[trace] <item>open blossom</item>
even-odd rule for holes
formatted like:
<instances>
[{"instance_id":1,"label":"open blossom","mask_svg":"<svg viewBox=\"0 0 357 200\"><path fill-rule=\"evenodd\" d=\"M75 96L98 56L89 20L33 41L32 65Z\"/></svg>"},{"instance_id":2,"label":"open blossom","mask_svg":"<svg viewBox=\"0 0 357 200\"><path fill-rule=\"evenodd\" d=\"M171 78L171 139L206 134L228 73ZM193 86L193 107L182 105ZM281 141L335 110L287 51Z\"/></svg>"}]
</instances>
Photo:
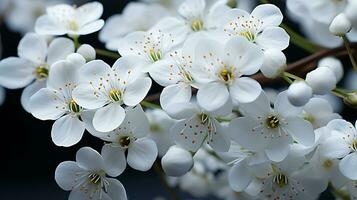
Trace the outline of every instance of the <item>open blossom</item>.
<instances>
[{"instance_id":1,"label":"open blossom","mask_svg":"<svg viewBox=\"0 0 357 200\"><path fill-rule=\"evenodd\" d=\"M84 122L81 121L80 117L84 109L78 105L72 96L73 89L79 84L78 66L71 62L67 61L59 61L52 65L52 67L46 88L41 89L31 97L29 105L32 114L37 118L43 120L56 120L52 128L51 134L52 140L56 145L68 147L78 143L81 139L85 130Z\"/></svg>"},{"instance_id":2,"label":"open blossom","mask_svg":"<svg viewBox=\"0 0 357 200\"><path fill-rule=\"evenodd\" d=\"M69 200L86 200L90 199L123 200L127 199L125 188L117 179L111 178L106 176L107 174L112 177L118 177L121 173L116 170L118 167L108 160L105 159L107 155L103 151L102 155L90 147L84 147L79 149L76 156L76 162L72 161L66 161L59 164L55 172L55 179L57 183L63 190L70 191Z\"/></svg>"},{"instance_id":3,"label":"open blossom","mask_svg":"<svg viewBox=\"0 0 357 200\"><path fill-rule=\"evenodd\" d=\"M154 4L148 4L137 2L129 2L127 6L124 9L121 14L114 15L107 19L105 25L101 31L99 35L100 41L105 42L108 49L117 51L121 44L120 42L122 38L131 33L137 31L147 31L161 19L170 14L165 8L160 5ZM120 24L120 26L117 25Z\"/></svg>"},{"instance_id":4,"label":"open blossom","mask_svg":"<svg viewBox=\"0 0 357 200\"><path fill-rule=\"evenodd\" d=\"M180 103L176 104L173 104L169 112L173 118L180 120L174 124L171 128L171 134L174 139L175 143L187 150L194 152L198 151L205 143L209 144L215 151L219 152L223 152L228 151L230 144L228 136L227 136L224 128L215 118L218 113L210 113L196 105L192 103Z\"/></svg>"},{"instance_id":5,"label":"open blossom","mask_svg":"<svg viewBox=\"0 0 357 200\"><path fill-rule=\"evenodd\" d=\"M341 159L339 164L339 168L342 174L348 178L352 180L357 180L357 174L355 169L355 165L357 157L357 132L355 127L350 123L342 119L335 119L328 123L326 127L331 131L331 136L324 141L321 145L321 154L326 157L332 159Z\"/></svg>"},{"instance_id":6,"label":"open blossom","mask_svg":"<svg viewBox=\"0 0 357 200\"><path fill-rule=\"evenodd\" d=\"M142 171L146 171L150 169L157 157L158 153L157 147L154 141L148 138L147 137L149 133L149 123L147 118L145 114L140 105L134 107L127 107L125 119L121 125L113 131L105 133L99 132L90 127L88 128L90 133L99 138L107 142L109 144L105 144L102 149L102 153L104 153L107 155L103 158L115 166L117 166L118 173L124 171L127 163L134 169ZM127 156L124 155L127 150Z\"/></svg>"},{"instance_id":7,"label":"open blossom","mask_svg":"<svg viewBox=\"0 0 357 200\"><path fill-rule=\"evenodd\" d=\"M28 33L23 37L18 46L18 57L12 57L6 58L0 61L0 85L6 88L15 89L26 87L22 93L21 102L24 108L28 111L30 111L28 105L30 97L40 89L45 87L47 78L48 78L51 65L57 61L64 59L70 54L74 52L74 44L70 39L62 38L56 38L47 45L47 42L43 36L32 33Z\"/></svg>"},{"instance_id":8,"label":"open blossom","mask_svg":"<svg viewBox=\"0 0 357 200\"><path fill-rule=\"evenodd\" d=\"M38 18L35 25L35 31L40 34L55 35L61 35L68 34L72 36L85 35L95 32L101 29L104 25L104 21L99 19L103 12L103 7L101 3L97 2L91 2L77 8L66 4L61 4L53 6L48 7L45 14Z\"/></svg>"},{"instance_id":9,"label":"open blossom","mask_svg":"<svg viewBox=\"0 0 357 200\"><path fill-rule=\"evenodd\" d=\"M254 100L258 97L262 90L260 84L256 81L248 77L242 77L257 73L263 62L263 54L259 48L242 38L237 37L229 40L224 44L212 39L202 39L197 45L195 49L195 58L192 70L192 75L194 79L200 86L197 95L197 100L200 105L201 106L208 111L214 111L232 102L248 103Z\"/></svg>"},{"instance_id":10,"label":"open blossom","mask_svg":"<svg viewBox=\"0 0 357 200\"><path fill-rule=\"evenodd\" d=\"M290 145L295 141L303 145L308 147L313 145L315 141L315 137L312 125L307 121L300 117L301 109L292 106L289 102L286 96L286 93L280 93L278 96L273 109L270 105L270 103L266 95L262 93L257 100L251 103L244 104L240 104L240 108L244 115L245 116L233 120L230 125L231 128L230 133L232 138L242 146L250 150L259 151L264 151L270 160L278 162L283 160L288 154L290 150Z\"/></svg>"},{"instance_id":11,"label":"open blossom","mask_svg":"<svg viewBox=\"0 0 357 200\"><path fill-rule=\"evenodd\" d=\"M279 8L271 4L264 4L256 7L250 14L243 10L237 9L233 9L225 13L222 23L221 29L224 33L227 38L236 37L243 37L249 41L257 45L262 49L271 49L284 50L289 44L289 36L284 29L283 29L278 26L282 23L283 16Z\"/></svg>"},{"instance_id":12,"label":"open blossom","mask_svg":"<svg viewBox=\"0 0 357 200\"><path fill-rule=\"evenodd\" d=\"M95 113L93 120L93 126L97 131L106 132L112 131L120 126L125 117L124 105L129 106L135 106L141 102L148 92L151 86L151 79L141 72L138 66L137 58L135 57L129 56L118 59L112 67L100 60L91 61L80 68L79 72L82 78L82 82L73 90L73 99L81 106L87 109L98 109Z\"/></svg>"}]
</instances>

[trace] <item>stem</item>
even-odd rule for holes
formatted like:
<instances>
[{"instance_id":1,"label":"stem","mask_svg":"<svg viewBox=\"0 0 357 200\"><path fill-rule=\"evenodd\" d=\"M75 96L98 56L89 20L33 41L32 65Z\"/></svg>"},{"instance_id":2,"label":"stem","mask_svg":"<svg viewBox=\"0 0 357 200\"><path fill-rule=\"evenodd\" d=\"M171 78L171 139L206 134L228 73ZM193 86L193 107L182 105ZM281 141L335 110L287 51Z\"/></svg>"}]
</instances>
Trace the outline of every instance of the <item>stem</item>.
<instances>
[{"instance_id":1,"label":"stem","mask_svg":"<svg viewBox=\"0 0 357 200\"><path fill-rule=\"evenodd\" d=\"M160 109L162 108L158 105L144 100L144 102L143 100L140 104L144 107L154 109Z\"/></svg>"},{"instance_id":2,"label":"stem","mask_svg":"<svg viewBox=\"0 0 357 200\"><path fill-rule=\"evenodd\" d=\"M283 75L281 76L287 83L292 84L293 83L293 79L292 81L288 76Z\"/></svg>"},{"instance_id":3,"label":"stem","mask_svg":"<svg viewBox=\"0 0 357 200\"><path fill-rule=\"evenodd\" d=\"M283 78L285 76L291 79L296 80L300 80L302 81L305 80L291 73L287 72L283 72Z\"/></svg>"},{"instance_id":4,"label":"stem","mask_svg":"<svg viewBox=\"0 0 357 200\"><path fill-rule=\"evenodd\" d=\"M72 35L74 36L70 36L73 40L75 48L76 49L78 49L80 45L79 40L79 36L77 35Z\"/></svg>"},{"instance_id":5,"label":"stem","mask_svg":"<svg viewBox=\"0 0 357 200\"><path fill-rule=\"evenodd\" d=\"M353 55L352 49L351 48L350 43L348 39L344 34L342 37L342 38L347 51L350 59L353 66L353 68L357 74L357 64L355 59Z\"/></svg>"},{"instance_id":6,"label":"stem","mask_svg":"<svg viewBox=\"0 0 357 200\"><path fill-rule=\"evenodd\" d=\"M339 190L334 187L333 187L331 183L329 183L329 187L334 195L336 196L334 197L338 197L342 199L343 200L350 200L350 198L349 194L341 190Z\"/></svg>"},{"instance_id":7,"label":"stem","mask_svg":"<svg viewBox=\"0 0 357 200\"><path fill-rule=\"evenodd\" d=\"M166 178L161 168L160 164L156 161L155 162L153 165L153 168L156 173L158 176L162 185L171 196L171 199L174 200L179 200L179 198L175 191L170 187L166 180Z\"/></svg>"},{"instance_id":8,"label":"stem","mask_svg":"<svg viewBox=\"0 0 357 200\"><path fill-rule=\"evenodd\" d=\"M116 59L120 58L120 55L116 53L110 51L99 49L95 49L95 50L98 55L107 57L111 58Z\"/></svg>"}]
</instances>

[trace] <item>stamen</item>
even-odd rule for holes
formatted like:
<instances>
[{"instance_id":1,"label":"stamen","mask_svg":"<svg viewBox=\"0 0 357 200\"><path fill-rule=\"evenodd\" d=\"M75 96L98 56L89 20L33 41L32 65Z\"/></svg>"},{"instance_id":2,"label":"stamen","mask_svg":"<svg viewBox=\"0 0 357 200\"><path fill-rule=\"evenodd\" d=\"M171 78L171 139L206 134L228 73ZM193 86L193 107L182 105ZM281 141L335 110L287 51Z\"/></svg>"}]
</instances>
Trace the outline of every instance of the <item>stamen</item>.
<instances>
[{"instance_id":1,"label":"stamen","mask_svg":"<svg viewBox=\"0 0 357 200\"><path fill-rule=\"evenodd\" d=\"M128 136L123 136L125 137L121 137L118 142L121 146L121 147L126 148L130 145L131 141L130 137Z\"/></svg>"},{"instance_id":2,"label":"stamen","mask_svg":"<svg viewBox=\"0 0 357 200\"><path fill-rule=\"evenodd\" d=\"M196 32L200 31L204 28L203 27L204 24L202 20L196 19L197 20L193 20L191 23L191 29Z\"/></svg>"},{"instance_id":3,"label":"stamen","mask_svg":"<svg viewBox=\"0 0 357 200\"><path fill-rule=\"evenodd\" d=\"M110 99L114 102L120 102L122 99L122 93L121 91L116 89L112 89L109 93L109 95Z\"/></svg>"},{"instance_id":4,"label":"stamen","mask_svg":"<svg viewBox=\"0 0 357 200\"><path fill-rule=\"evenodd\" d=\"M355 151L357 151L357 140L354 140L351 145L350 148Z\"/></svg>"},{"instance_id":5,"label":"stamen","mask_svg":"<svg viewBox=\"0 0 357 200\"><path fill-rule=\"evenodd\" d=\"M151 60L155 62L160 60L161 58L161 51L159 50L155 51L155 50L151 48L149 51L149 53Z\"/></svg>"},{"instance_id":6,"label":"stamen","mask_svg":"<svg viewBox=\"0 0 357 200\"><path fill-rule=\"evenodd\" d=\"M268 128L272 128L273 129L278 127L280 123L280 122L277 116L272 115L270 116L266 119L266 124Z\"/></svg>"},{"instance_id":7,"label":"stamen","mask_svg":"<svg viewBox=\"0 0 357 200\"><path fill-rule=\"evenodd\" d=\"M82 106L81 108L73 99L68 103L69 109L70 111L74 113L78 113L82 110Z\"/></svg>"},{"instance_id":8,"label":"stamen","mask_svg":"<svg viewBox=\"0 0 357 200\"><path fill-rule=\"evenodd\" d=\"M78 31L79 28L77 22L73 20L72 20L68 22L68 25L69 29L74 31Z\"/></svg>"},{"instance_id":9,"label":"stamen","mask_svg":"<svg viewBox=\"0 0 357 200\"><path fill-rule=\"evenodd\" d=\"M325 160L323 163L323 167L327 169L330 169L333 165L333 164L332 160Z\"/></svg>"},{"instance_id":10,"label":"stamen","mask_svg":"<svg viewBox=\"0 0 357 200\"><path fill-rule=\"evenodd\" d=\"M36 69L35 74L37 79L39 80L43 80L47 78L49 74L49 71L45 65L40 65L42 66L38 66Z\"/></svg>"},{"instance_id":11,"label":"stamen","mask_svg":"<svg viewBox=\"0 0 357 200\"><path fill-rule=\"evenodd\" d=\"M227 82L233 79L234 77L234 75L232 71L228 69L224 69L220 72L219 76L220 74L221 79L225 81L226 82Z\"/></svg>"},{"instance_id":12,"label":"stamen","mask_svg":"<svg viewBox=\"0 0 357 200\"><path fill-rule=\"evenodd\" d=\"M288 183L288 177L285 175L281 173L279 173L273 177L273 183L274 183L280 187L281 188L287 185Z\"/></svg>"},{"instance_id":13,"label":"stamen","mask_svg":"<svg viewBox=\"0 0 357 200\"><path fill-rule=\"evenodd\" d=\"M90 175L89 173L88 179L90 183L97 185L101 182L101 175L100 175L96 173L91 173Z\"/></svg>"},{"instance_id":14,"label":"stamen","mask_svg":"<svg viewBox=\"0 0 357 200\"><path fill-rule=\"evenodd\" d=\"M246 38L247 40L252 42L255 41L256 37L255 34L249 31L244 31L246 32L240 32L240 35Z\"/></svg>"}]
</instances>

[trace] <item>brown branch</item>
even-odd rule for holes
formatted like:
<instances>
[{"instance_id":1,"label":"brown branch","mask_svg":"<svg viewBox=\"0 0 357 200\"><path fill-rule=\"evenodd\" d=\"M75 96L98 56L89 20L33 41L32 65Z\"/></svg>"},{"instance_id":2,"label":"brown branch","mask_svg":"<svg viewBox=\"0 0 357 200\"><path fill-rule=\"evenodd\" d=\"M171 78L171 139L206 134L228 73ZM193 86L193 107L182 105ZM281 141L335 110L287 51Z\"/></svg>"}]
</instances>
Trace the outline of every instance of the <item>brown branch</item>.
<instances>
[{"instance_id":1,"label":"brown branch","mask_svg":"<svg viewBox=\"0 0 357 200\"><path fill-rule=\"evenodd\" d=\"M316 68L316 62L325 57L332 56L339 58L343 57L348 56L347 50L343 47L337 47L339 48L329 49L324 49L311 55L292 63L287 65L286 70L287 71L300 76L303 77L310 71ZM276 82L281 80L280 78L272 79L267 78L262 75L260 72L256 74L251 77L256 80L261 84L263 85ZM149 101L157 101L160 97L160 92L155 94L150 95L144 100ZM355 55L357 51L357 43L351 43L351 49L355 50L353 51Z\"/></svg>"}]
</instances>

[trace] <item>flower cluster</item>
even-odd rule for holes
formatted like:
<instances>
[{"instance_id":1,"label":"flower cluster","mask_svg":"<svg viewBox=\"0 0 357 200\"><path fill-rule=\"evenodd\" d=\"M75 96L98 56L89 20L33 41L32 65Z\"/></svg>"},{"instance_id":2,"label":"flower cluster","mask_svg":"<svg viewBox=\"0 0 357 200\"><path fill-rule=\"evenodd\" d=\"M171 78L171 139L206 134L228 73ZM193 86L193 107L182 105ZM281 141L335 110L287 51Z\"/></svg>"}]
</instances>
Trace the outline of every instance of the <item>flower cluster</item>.
<instances>
[{"instance_id":1,"label":"flower cluster","mask_svg":"<svg viewBox=\"0 0 357 200\"><path fill-rule=\"evenodd\" d=\"M69 147L77 144L86 132L104 142L100 153L89 147L79 149L76 156L76 162L66 161L59 164L55 172L55 180L62 189L70 192L69 200L101 199L126 200L127 196L124 186L115 178L122 174L128 166L139 171L148 171L159 159L169 185L201 198L213 195L221 199L316 199L330 185L337 195L350 195L352 200L357 198L357 130L351 123L344 120L333 108L332 102L322 95L334 94L350 106L357 106L357 94L337 87L344 74L342 62L338 58L320 56L317 64L309 62L318 66L302 77L290 73L284 51L295 38L282 22L284 13L274 4L261 4L254 8L251 0L190 0L161 2L161 1L130 2L122 13L112 16L105 22L101 18L104 9L100 2L91 2L78 7L65 4L50 5L35 21L18 44L18 55L0 60L0 85L8 89L24 88L21 98L22 107L39 120L54 120L51 132L52 141L56 146ZM340 42L343 37L353 66L357 68L348 38L352 38L357 19L352 9L357 7L355 1L317 0L311 1L287 0L287 6L292 16L300 22L313 40L319 43L332 42L325 46L335 46L333 40ZM110 51L96 49L88 44L79 44L80 36L98 32L100 39ZM270 80L282 77L290 86L280 92L274 90L275 95L262 87L264 80ZM157 95L147 97L154 82L164 89ZM116 58L114 64L110 65L98 58L102 56ZM3 89L0 88L0 103L3 103ZM11 19L11 13L6 16Z\"/></svg>"}]
</instances>

